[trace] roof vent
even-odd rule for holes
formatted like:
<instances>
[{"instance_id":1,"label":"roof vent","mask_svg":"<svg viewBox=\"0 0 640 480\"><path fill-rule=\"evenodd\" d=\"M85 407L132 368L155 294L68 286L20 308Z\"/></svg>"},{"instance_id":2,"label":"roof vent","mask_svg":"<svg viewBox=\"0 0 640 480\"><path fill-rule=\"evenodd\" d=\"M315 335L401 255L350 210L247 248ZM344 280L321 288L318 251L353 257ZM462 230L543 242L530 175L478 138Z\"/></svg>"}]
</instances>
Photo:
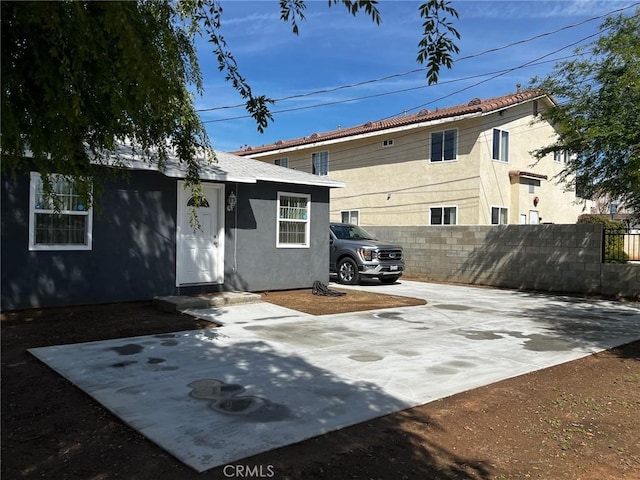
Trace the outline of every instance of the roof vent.
<instances>
[{"instance_id":1,"label":"roof vent","mask_svg":"<svg viewBox=\"0 0 640 480\"><path fill-rule=\"evenodd\" d=\"M277 145L282 145L284 142L281 140L279 140L274 143Z\"/></svg>"},{"instance_id":2,"label":"roof vent","mask_svg":"<svg viewBox=\"0 0 640 480\"><path fill-rule=\"evenodd\" d=\"M475 97L468 103L468 107L469 106L479 105L481 103L481 99L477 97Z\"/></svg>"},{"instance_id":3,"label":"roof vent","mask_svg":"<svg viewBox=\"0 0 640 480\"><path fill-rule=\"evenodd\" d=\"M366 127L372 127L373 125L374 124L370 121L368 121L363 125Z\"/></svg>"},{"instance_id":4,"label":"roof vent","mask_svg":"<svg viewBox=\"0 0 640 480\"><path fill-rule=\"evenodd\" d=\"M418 116L420 117L428 115L430 113L429 110L425 109L423 109L419 111L417 115Z\"/></svg>"},{"instance_id":5,"label":"roof vent","mask_svg":"<svg viewBox=\"0 0 640 480\"><path fill-rule=\"evenodd\" d=\"M318 133L313 133L309 138L311 139L315 139L319 137L319 134Z\"/></svg>"},{"instance_id":6,"label":"roof vent","mask_svg":"<svg viewBox=\"0 0 640 480\"><path fill-rule=\"evenodd\" d=\"M246 151L252 151L252 147L251 146L247 146L246 149Z\"/></svg>"}]
</instances>

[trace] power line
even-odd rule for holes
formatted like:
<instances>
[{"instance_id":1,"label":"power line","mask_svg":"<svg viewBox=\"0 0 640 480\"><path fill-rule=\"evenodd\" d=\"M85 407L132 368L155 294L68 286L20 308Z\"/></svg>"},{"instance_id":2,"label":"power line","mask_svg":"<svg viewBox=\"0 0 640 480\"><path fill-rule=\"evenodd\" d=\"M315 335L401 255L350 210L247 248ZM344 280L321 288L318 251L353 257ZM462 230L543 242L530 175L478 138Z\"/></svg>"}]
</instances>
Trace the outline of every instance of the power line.
<instances>
[{"instance_id":1,"label":"power line","mask_svg":"<svg viewBox=\"0 0 640 480\"><path fill-rule=\"evenodd\" d=\"M271 114L277 114L310 109L352 102L364 100L422 89L429 88L431 85L420 85L422 86L413 87L359 97L354 97L346 99L329 102L325 102L317 104L272 111ZM488 76L491 75L509 73L517 68L510 68L491 72L483 73L440 82L437 85L445 85ZM531 67L564 60L578 56L576 54L567 56L528 64L526 67ZM251 117L247 114L237 116L203 121L202 123L213 123L241 119ZM588 52L580 53L581 56L590 53ZM447 97L443 97L434 101L434 102L442 99Z\"/></svg>"},{"instance_id":2,"label":"power line","mask_svg":"<svg viewBox=\"0 0 640 480\"><path fill-rule=\"evenodd\" d=\"M570 25L564 26L552 31L539 34L532 37L470 55L458 58L456 62L477 58L487 54L498 52L519 45L559 33L614 14L634 7L640 5L640 1L628 6L613 10L604 14L587 19ZM415 73L424 72L423 67L405 72L382 77L320 90L282 97L274 100L275 102L279 102L307 97L321 94L330 93L345 89L353 88L397 78ZM226 106L205 108L195 110L198 112L205 112L245 107L245 103ZM241 117L234 117L233 119L250 117L248 115Z\"/></svg>"}]
</instances>

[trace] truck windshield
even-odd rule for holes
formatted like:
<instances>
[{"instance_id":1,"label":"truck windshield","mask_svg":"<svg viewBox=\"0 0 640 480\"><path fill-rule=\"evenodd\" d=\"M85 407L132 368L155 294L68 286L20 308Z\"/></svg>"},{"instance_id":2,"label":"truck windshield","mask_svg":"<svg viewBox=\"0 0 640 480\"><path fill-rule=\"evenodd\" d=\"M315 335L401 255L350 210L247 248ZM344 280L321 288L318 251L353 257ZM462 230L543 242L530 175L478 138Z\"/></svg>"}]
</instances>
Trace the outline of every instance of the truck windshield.
<instances>
[{"instance_id":1,"label":"truck windshield","mask_svg":"<svg viewBox=\"0 0 640 480\"><path fill-rule=\"evenodd\" d=\"M334 235L339 239L367 240L376 240L376 238L361 227L354 225L333 225L330 227Z\"/></svg>"}]
</instances>

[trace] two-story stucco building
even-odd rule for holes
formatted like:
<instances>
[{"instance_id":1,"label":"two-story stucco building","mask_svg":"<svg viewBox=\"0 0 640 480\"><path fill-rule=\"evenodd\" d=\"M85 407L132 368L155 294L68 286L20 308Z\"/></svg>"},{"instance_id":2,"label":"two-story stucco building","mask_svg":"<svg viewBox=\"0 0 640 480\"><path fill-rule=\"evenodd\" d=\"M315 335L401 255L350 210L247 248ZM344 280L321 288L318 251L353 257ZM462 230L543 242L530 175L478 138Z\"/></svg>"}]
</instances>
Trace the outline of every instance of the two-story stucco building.
<instances>
[{"instance_id":1,"label":"two-story stucco building","mask_svg":"<svg viewBox=\"0 0 640 480\"><path fill-rule=\"evenodd\" d=\"M331 220L371 225L476 225L534 223L574 223L585 208L585 201L556 180L566 161L563 155L551 155L536 162L532 151L554 142L557 133L551 124L540 119L540 112L554 104L554 99L537 91L520 92L484 100L475 98L466 104L392 118L261 146L248 147L235 154L324 176L346 183L346 188L331 191L330 204Z\"/></svg>"}]
</instances>

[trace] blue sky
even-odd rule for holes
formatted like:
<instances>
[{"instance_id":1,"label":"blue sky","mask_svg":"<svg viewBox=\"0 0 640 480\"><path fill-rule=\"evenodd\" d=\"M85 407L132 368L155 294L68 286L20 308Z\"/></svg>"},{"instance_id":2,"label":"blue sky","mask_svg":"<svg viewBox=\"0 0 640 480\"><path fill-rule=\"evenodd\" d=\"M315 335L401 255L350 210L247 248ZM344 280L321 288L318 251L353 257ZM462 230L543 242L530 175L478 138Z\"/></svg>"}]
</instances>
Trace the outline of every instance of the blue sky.
<instances>
[{"instance_id":1,"label":"blue sky","mask_svg":"<svg viewBox=\"0 0 640 480\"><path fill-rule=\"evenodd\" d=\"M231 108L245 103L219 71L210 45L203 40L198 44L200 64L204 75L204 95L196 97L196 109L214 109L200 113L214 147L219 150L232 151L247 145L260 145L350 126L416 111L466 103L474 97L486 98L515 92L517 83L527 86L533 76L542 76L551 71L556 60L572 55L576 47L594 41L603 19L592 20L571 28L564 28L639 2L634 0L498 1L454 0L452 4L461 16L454 23L462 38L457 43L460 49L452 69L442 71L438 85L427 86L424 71L406 73L421 69L416 59L422 28L418 8L422 2L383 0L378 5L383 21L378 27L363 11L354 19L341 4L328 7L327 1L307 0L306 20L300 24L300 33L296 37L291 31L291 26L280 20L278 1L236 1L222 1L224 9L221 32L238 63L240 71L256 94L277 99L366 82L360 85L278 102L271 107L274 119L263 134L259 133L255 123L242 107ZM466 57L558 30L562 31L473 58ZM523 66L532 61L539 65ZM624 14L632 14L633 9L627 9ZM504 69L511 71L498 76Z\"/></svg>"}]
</instances>

